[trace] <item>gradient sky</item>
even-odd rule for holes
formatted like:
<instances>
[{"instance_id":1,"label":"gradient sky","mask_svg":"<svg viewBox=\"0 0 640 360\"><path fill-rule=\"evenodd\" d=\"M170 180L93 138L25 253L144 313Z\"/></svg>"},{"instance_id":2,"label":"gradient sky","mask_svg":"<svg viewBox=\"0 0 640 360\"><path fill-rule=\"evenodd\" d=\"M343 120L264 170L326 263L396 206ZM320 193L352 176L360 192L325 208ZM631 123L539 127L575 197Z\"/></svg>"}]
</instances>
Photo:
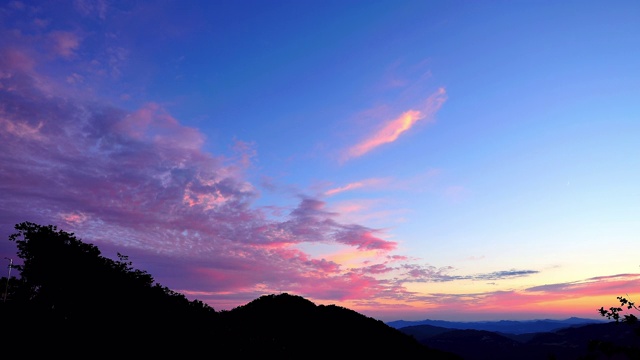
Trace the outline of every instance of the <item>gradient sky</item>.
<instances>
[{"instance_id":1,"label":"gradient sky","mask_svg":"<svg viewBox=\"0 0 640 360\"><path fill-rule=\"evenodd\" d=\"M105 257L127 254L135 267L149 272L160 284L225 311L266 294L288 292L321 304L337 304L381 320L484 320L583 317L599 318L596 308L616 305L616 296L640 297L640 1L626 1L358 1L308 0L286 1L132 1L82 0L74 1L0 1L0 239L6 239L22 221L53 225L99 247ZM0 240L0 255L16 259L15 243Z\"/></svg>"}]
</instances>

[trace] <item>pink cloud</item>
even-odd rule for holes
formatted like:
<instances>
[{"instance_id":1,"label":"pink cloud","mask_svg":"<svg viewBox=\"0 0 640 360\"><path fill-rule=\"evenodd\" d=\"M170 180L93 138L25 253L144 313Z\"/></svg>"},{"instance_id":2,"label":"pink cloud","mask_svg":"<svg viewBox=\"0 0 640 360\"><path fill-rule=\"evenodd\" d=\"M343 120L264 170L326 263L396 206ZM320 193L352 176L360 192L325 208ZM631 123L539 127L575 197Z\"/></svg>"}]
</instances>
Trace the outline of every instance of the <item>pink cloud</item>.
<instances>
[{"instance_id":1,"label":"pink cloud","mask_svg":"<svg viewBox=\"0 0 640 360\"><path fill-rule=\"evenodd\" d=\"M31 124L27 122L13 122L3 117L0 117L0 128L5 132L19 138L34 140L42 140L42 137L40 133L43 123L39 122L36 124ZM4 111L0 110L0 116Z\"/></svg>"},{"instance_id":2,"label":"pink cloud","mask_svg":"<svg viewBox=\"0 0 640 360\"><path fill-rule=\"evenodd\" d=\"M533 288L520 291L457 295L445 294L418 294L407 290L406 283L440 283L444 281L477 280L524 276L536 272L532 270L511 270L465 276L455 275L451 266L437 268L406 263L416 260L389 253L397 248L397 242L385 240L383 231L358 224L340 222L340 212L327 209L327 204L320 199L301 196L294 207L254 207L259 194L243 173L255 153L249 144L236 141L237 158L216 156L203 150L205 136L196 129L184 126L158 103L148 103L133 111L82 101L41 89L41 78L24 52L4 51L9 57L0 57L0 98L3 104L0 114L0 237L7 237L15 223L26 221L57 225L100 247L107 257L119 252L129 255L136 267L149 271L163 285L205 301L220 310L243 304L265 293L288 291L316 300L340 301L362 310L395 302L403 309L423 312L427 308L450 309L451 301L496 312L502 302L525 310L528 301L540 308L555 297L618 295L624 288L637 288L639 278L631 276L593 278L588 281ZM326 243L348 247L353 252L377 253L378 257L359 267L346 269L340 262L315 257L296 249L295 244ZM12 243L0 241L0 255L12 256ZM344 187L333 194L370 185L363 180L362 186ZM424 118L429 118L428 111L420 110Z\"/></svg>"},{"instance_id":3,"label":"pink cloud","mask_svg":"<svg viewBox=\"0 0 640 360\"><path fill-rule=\"evenodd\" d=\"M417 264L406 264L401 267L404 271L405 281L416 282L433 282L452 281L456 278L448 274L454 270L452 267L445 267L437 268L433 266L421 266Z\"/></svg>"},{"instance_id":4,"label":"pink cloud","mask_svg":"<svg viewBox=\"0 0 640 360\"><path fill-rule=\"evenodd\" d=\"M66 223L80 224L87 220L87 216L84 214L80 212L76 212L72 213L61 213L60 216L62 220Z\"/></svg>"},{"instance_id":5,"label":"pink cloud","mask_svg":"<svg viewBox=\"0 0 640 360\"><path fill-rule=\"evenodd\" d=\"M361 156L375 148L383 144L393 142L404 132L410 129L414 124L414 123L423 118L423 116L421 112L414 110L410 110L390 122L371 137L356 145L349 149L348 154L349 157L357 157Z\"/></svg>"},{"instance_id":6,"label":"pink cloud","mask_svg":"<svg viewBox=\"0 0 640 360\"><path fill-rule=\"evenodd\" d=\"M406 220L404 217L408 211L406 208L399 207L391 200L382 198L374 199L359 199L347 200L334 203L331 204L331 209L339 214L341 221L353 223L388 224L379 226L388 227L390 223L400 223Z\"/></svg>"},{"instance_id":7,"label":"pink cloud","mask_svg":"<svg viewBox=\"0 0 640 360\"><path fill-rule=\"evenodd\" d=\"M321 300L342 301L346 301L356 299L363 299L375 297L379 293L383 291L385 287L381 281L373 277L363 275L354 273L348 273L340 276L334 276L328 277L324 276L306 279L309 281L299 283L300 285L291 288L293 293L304 293L315 299Z\"/></svg>"},{"instance_id":8,"label":"pink cloud","mask_svg":"<svg viewBox=\"0 0 640 360\"><path fill-rule=\"evenodd\" d=\"M254 238L271 242L275 241L289 243L298 243L303 241L322 242L330 241L355 247L360 250L372 250L391 251L397 246L395 242L383 240L375 235L379 231L355 224L341 224L334 219L338 214L325 210L325 202L311 198L303 198L297 208L292 211L286 221L262 228L265 232Z\"/></svg>"},{"instance_id":9,"label":"pink cloud","mask_svg":"<svg viewBox=\"0 0 640 360\"><path fill-rule=\"evenodd\" d=\"M358 299L391 285L364 272L354 272L333 261L313 257L294 248L295 244L318 242L344 245L358 251L375 251L385 254L395 249L397 243L382 239L380 230L337 221L338 214L327 210L325 201L303 196L295 207L275 213L252 206L259 195L242 173L255 153L249 144L236 141L237 159L215 156L202 150L205 138L198 130L183 125L158 104L151 102L133 111L80 101L69 96L59 97L39 89L37 75L12 66L6 69L0 93L4 106L0 113L0 162L4 168L0 175L0 236L8 236L14 224L24 221L55 225L99 246L108 257L123 252L140 268L149 271L162 284L187 294L203 294L200 298L216 307L236 301L235 305L252 300L262 292L288 290L305 296L323 298ZM10 255L10 244L1 242L0 253Z\"/></svg>"},{"instance_id":10,"label":"pink cloud","mask_svg":"<svg viewBox=\"0 0 640 360\"><path fill-rule=\"evenodd\" d=\"M145 141L157 143L163 146L178 147L188 149L199 149L204 142L204 135L195 129L182 126L179 122L160 107L160 105L153 103L148 103L142 108L121 118L115 126L114 130L139 141Z\"/></svg>"},{"instance_id":11,"label":"pink cloud","mask_svg":"<svg viewBox=\"0 0 640 360\"><path fill-rule=\"evenodd\" d=\"M23 51L19 50L15 48L7 48L0 51L0 64L2 65L0 68L0 79L8 77L18 73L12 71L26 72L30 72L33 68L36 62L28 55Z\"/></svg>"},{"instance_id":12,"label":"pink cloud","mask_svg":"<svg viewBox=\"0 0 640 360\"><path fill-rule=\"evenodd\" d=\"M563 283L552 284L537 286L526 289L527 293L538 294L553 294L554 298L581 297L607 295L607 294L618 293L616 296L622 295L630 290L640 288L640 274L616 274L618 275L604 276L591 278L579 281ZM636 284L630 287L629 283Z\"/></svg>"},{"instance_id":13,"label":"pink cloud","mask_svg":"<svg viewBox=\"0 0 640 360\"><path fill-rule=\"evenodd\" d=\"M57 55L65 58L69 58L73 56L80 45L81 37L77 34L73 32L67 31L52 31L49 35L50 43L53 52Z\"/></svg>"},{"instance_id":14,"label":"pink cloud","mask_svg":"<svg viewBox=\"0 0 640 360\"><path fill-rule=\"evenodd\" d=\"M334 188L326 191L324 195L330 196L346 191L347 191L363 187L365 183L361 182L355 182L346 185L342 187Z\"/></svg>"},{"instance_id":15,"label":"pink cloud","mask_svg":"<svg viewBox=\"0 0 640 360\"><path fill-rule=\"evenodd\" d=\"M606 307L617 304L616 296L623 296L632 290L640 288L640 274L621 274L608 277L592 278L569 283L552 284L530 288L523 291L499 292L476 295L482 298L480 308L497 310L506 307L510 308L516 311L522 311L532 310L562 313L569 313L592 317L597 316L596 309L602 306Z\"/></svg>"},{"instance_id":16,"label":"pink cloud","mask_svg":"<svg viewBox=\"0 0 640 360\"><path fill-rule=\"evenodd\" d=\"M434 318L469 321L470 318L482 320L484 315L487 320L504 319L563 318L571 316L594 318L600 317L595 309L617 305L616 297L628 295L632 299L640 295L628 292L640 288L640 274L622 274L586 279L574 282L551 284L518 290L518 289L487 292L453 294L437 292L419 294L400 291L404 300L396 310L392 306L389 310L381 309L377 311L372 308L380 317L384 317L387 311L393 311L396 317L389 320L396 320L398 311L408 314L415 319ZM420 278L440 278L444 276L454 279L447 274L449 270L443 272L433 267L422 268L410 265L411 275ZM451 304L457 304L455 313L450 312ZM389 299L385 300L372 305L380 307Z\"/></svg>"},{"instance_id":17,"label":"pink cloud","mask_svg":"<svg viewBox=\"0 0 640 360\"><path fill-rule=\"evenodd\" d=\"M373 274L381 274L388 273L395 270L395 269L384 264L376 264L369 266L358 269L364 273Z\"/></svg>"},{"instance_id":18,"label":"pink cloud","mask_svg":"<svg viewBox=\"0 0 640 360\"><path fill-rule=\"evenodd\" d=\"M327 196L332 196L340 193L362 188L366 188L381 185L388 182L386 179L371 178L373 179L368 179L351 183L340 187L334 188L328 190L323 193Z\"/></svg>"},{"instance_id":19,"label":"pink cloud","mask_svg":"<svg viewBox=\"0 0 640 360\"><path fill-rule=\"evenodd\" d=\"M383 240L375 235L376 230L372 230L360 225L354 224L342 227L341 233L337 236L336 240L341 243L353 246L361 250L372 250L391 251L395 249L397 245L395 242Z\"/></svg>"},{"instance_id":20,"label":"pink cloud","mask_svg":"<svg viewBox=\"0 0 640 360\"><path fill-rule=\"evenodd\" d=\"M427 98L425 106L420 110L409 110L405 112L398 117L388 122L379 130L364 140L348 149L345 158L347 159L359 157L382 145L396 141L400 135L413 127L416 122L425 119L432 122L435 114L446 100L446 91L441 87L439 90Z\"/></svg>"}]
</instances>

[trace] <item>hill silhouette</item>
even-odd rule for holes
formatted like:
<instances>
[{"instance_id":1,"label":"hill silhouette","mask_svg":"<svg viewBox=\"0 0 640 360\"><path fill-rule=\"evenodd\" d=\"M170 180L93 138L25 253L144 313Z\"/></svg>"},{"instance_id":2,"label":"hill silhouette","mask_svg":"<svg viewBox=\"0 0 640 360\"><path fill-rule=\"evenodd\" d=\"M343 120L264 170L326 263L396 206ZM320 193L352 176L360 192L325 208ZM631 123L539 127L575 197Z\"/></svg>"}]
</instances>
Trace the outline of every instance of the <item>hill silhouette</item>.
<instances>
[{"instance_id":1,"label":"hill silhouette","mask_svg":"<svg viewBox=\"0 0 640 360\"><path fill-rule=\"evenodd\" d=\"M311 357L372 357L389 356L393 358L456 359L457 357L438 350L433 350L418 343L414 338L386 325L381 321L368 317L349 309L334 305L316 305L300 296L285 294L265 295L243 306L221 313L228 337L238 342L239 355L259 356L265 352L288 358Z\"/></svg>"},{"instance_id":2,"label":"hill silhouette","mask_svg":"<svg viewBox=\"0 0 640 360\"><path fill-rule=\"evenodd\" d=\"M27 222L15 225L17 232L8 239L16 243L23 264L14 266L20 276L1 280L12 282L6 300L0 303L0 337L5 355L24 356L64 356L68 358L176 356L182 358L200 356L219 356L236 358L277 356L285 359L329 356L334 357L381 357L435 359L460 359L455 355L419 344L415 338L374 319L345 308L333 305L317 305L302 297L285 293L266 295L228 311L218 311L198 300L190 301L183 295L158 284L150 274L134 268L126 256L118 254L118 261L103 257L97 247L83 242L72 234L62 231L51 225L45 226Z\"/></svg>"},{"instance_id":3,"label":"hill silhouette","mask_svg":"<svg viewBox=\"0 0 640 360\"><path fill-rule=\"evenodd\" d=\"M541 360L545 359L564 360L635 360L640 359L640 327L636 324L626 324L614 322L580 325L575 325L551 331L522 334L508 334L482 330L447 328L430 325L417 325L400 328L399 330L414 337L421 343L429 347L454 353L467 360Z\"/></svg>"},{"instance_id":4,"label":"hill silhouette","mask_svg":"<svg viewBox=\"0 0 640 360\"><path fill-rule=\"evenodd\" d=\"M410 326L425 325L429 325L444 328L467 330L483 330L501 333L518 334L522 334L538 332L547 332L573 326L601 323L606 323L606 320L597 320L582 318L573 317L562 320L549 319L527 320L511 320L489 321L474 321L462 322L426 319L419 321L409 321L399 320L387 322L387 324L395 328L405 328Z\"/></svg>"}]
</instances>

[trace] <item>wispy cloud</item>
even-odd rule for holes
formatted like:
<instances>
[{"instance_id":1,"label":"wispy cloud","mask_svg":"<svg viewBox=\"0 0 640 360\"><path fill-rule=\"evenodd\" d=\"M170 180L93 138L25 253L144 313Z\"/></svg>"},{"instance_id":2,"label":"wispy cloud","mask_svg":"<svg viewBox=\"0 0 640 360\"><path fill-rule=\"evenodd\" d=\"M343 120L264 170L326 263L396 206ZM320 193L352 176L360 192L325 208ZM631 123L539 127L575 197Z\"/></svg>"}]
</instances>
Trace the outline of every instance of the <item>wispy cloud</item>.
<instances>
[{"instance_id":1,"label":"wispy cloud","mask_svg":"<svg viewBox=\"0 0 640 360\"><path fill-rule=\"evenodd\" d=\"M374 264L369 264L371 271L353 271L334 261L313 257L294 246L305 243L328 243L347 247L367 254L378 253L381 258L396 248L397 243L383 239L383 231L358 224L338 222L338 214L328 210L321 199L302 196L293 208L284 208L275 216L265 208L252 206L260 194L243 174L255 153L250 144L235 141L236 157L216 156L201 149L206 139L200 131L183 125L158 104L148 103L132 111L44 92L37 86L38 76L30 69L9 62L0 81L0 162L4 170L0 173L0 236L7 236L16 223L26 221L55 225L99 246L108 255L117 251L127 254L139 267L151 272L161 283L186 294L200 294L202 300L220 307L233 301L228 294L244 298L233 305L252 300L263 292L288 291L319 299L361 299L394 285L377 278ZM1 242L0 249L3 254L10 254L9 244Z\"/></svg>"},{"instance_id":2,"label":"wispy cloud","mask_svg":"<svg viewBox=\"0 0 640 360\"><path fill-rule=\"evenodd\" d=\"M344 155L344 160L359 157L382 145L396 141L400 135L412 128L418 120L433 121L435 113L439 110L447 98L445 89L441 88L437 91L428 97L423 107L419 110L410 110L406 111L396 118L388 122L380 129L373 134L357 144L349 148Z\"/></svg>"},{"instance_id":3,"label":"wispy cloud","mask_svg":"<svg viewBox=\"0 0 640 360\"><path fill-rule=\"evenodd\" d=\"M406 264L402 266L403 274L399 279L404 282L444 282L462 280L497 280L528 276L539 273L537 270L516 270L516 269L497 271L489 273L484 273L464 275L453 275L454 268L450 266L438 268L431 266L424 266L416 264Z\"/></svg>"},{"instance_id":4,"label":"wispy cloud","mask_svg":"<svg viewBox=\"0 0 640 360\"><path fill-rule=\"evenodd\" d=\"M49 34L49 38L52 50L55 54L60 56L66 58L73 56L80 45L81 41L81 37L77 34L73 32L69 31L54 31Z\"/></svg>"},{"instance_id":5,"label":"wispy cloud","mask_svg":"<svg viewBox=\"0 0 640 360\"><path fill-rule=\"evenodd\" d=\"M326 199L350 192L393 187L424 191L431 186L440 170L434 169L411 181L367 178L322 188L315 195L286 199L287 205L269 205L246 175L258 155L253 144L234 139L232 156L207 152L207 137L200 129L187 126L159 102L135 103L151 93L129 76L138 68L129 60L144 55L117 37L128 32L110 25L87 31L70 26L68 14L61 15L62 23L31 5L16 1L7 5L0 30L3 41L0 51L0 257L15 255L14 243L4 241L17 222L28 221L56 225L99 247L107 257L120 252L128 255L137 267L148 271L162 284L221 309L230 309L266 293L291 292L316 300L353 305L354 309L380 315L387 309L424 314L429 307L441 314L450 312L452 304L459 305L456 312L475 311L497 312L514 309L543 308L549 304L572 307L574 298L617 296L640 286L640 276L635 274L593 278L587 280L492 292L446 293L441 289L451 284L523 279L539 274L535 269L509 269L483 273L461 274L452 266L422 265L423 260L395 254L400 245L382 228L363 226L381 218L399 220L399 210L390 210L388 199L370 198L330 204ZM399 110L383 105L363 114L366 118L383 116L387 121L353 141L344 153L345 159L357 158L398 140L421 124L432 122L447 99L446 90L438 89L419 106L413 100L426 98L425 89L432 76L422 64L409 74L394 70L384 88L398 92L392 104L404 104ZM106 1L74 1L76 13L97 26L119 13ZM277 190L300 185L281 184L264 176L264 188ZM467 192L464 187L450 187L444 192L455 200ZM327 246L334 253L318 255L307 249ZM118 98L129 100L126 109L109 103ZM29 19L12 15L30 12Z\"/></svg>"},{"instance_id":6,"label":"wispy cloud","mask_svg":"<svg viewBox=\"0 0 640 360\"><path fill-rule=\"evenodd\" d=\"M398 244L387 239L383 230L368 227L355 222L343 222L340 212L331 209L320 197L300 196L293 207L280 207L275 211L254 205L260 194L243 174L256 154L251 144L235 140L236 157L217 156L202 150L207 138L197 129L185 126L158 103L147 103L135 110L126 110L107 105L54 95L55 91L43 91L38 85L40 79L32 66L26 67L5 58L4 76L0 79L0 127L0 162L4 168L0 175L0 236L8 236L14 224L23 221L53 224L99 246L105 254L126 253L137 266L150 272L164 285L207 302L220 309L239 305L264 293L287 291L318 300L349 302L370 301L415 301L422 296L406 289L408 283L434 283L467 279L485 280L529 275L535 271L517 270L466 276L455 275L452 267L437 268L412 264L413 259L394 254ZM314 243L343 247L352 259L343 263L339 256L315 257L300 249L299 245ZM380 185L381 179L368 179L329 190L328 195ZM6 243L0 243L0 250L4 255L10 252ZM359 252L363 260L355 259Z\"/></svg>"},{"instance_id":7,"label":"wispy cloud","mask_svg":"<svg viewBox=\"0 0 640 360\"><path fill-rule=\"evenodd\" d=\"M74 4L76 9L80 13L84 16L91 17L95 16L103 20L106 18L107 13L109 9L109 3L105 0L75 0Z\"/></svg>"},{"instance_id":8,"label":"wispy cloud","mask_svg":"<svg viewBox=\"0 0 640 360\"><path fill-rule=\"evenodd\" d=\"M549 284L531 287L524 291L531 293L553 293L556 297L563 298L567 296L575 297L577 293L583 296L609 294L616 291L620 295L638 288L638 286L629 287L629 282L640 283L640 274L618 274L616 275L595 277L577 281L562 283Z\"/></svg>"},{"instance_id":9,"label":"wispy cloud","mask_svg":"<svg viewBox=\"0 0 640 360\"><path fill-rule=\"evenodd\" d=\"M410 313L413 318L442 318L448 320L467 321L472 313L477 320L480 313L486 316L486 320L506 319L564 318L568 315L590 318L599 318L597 308L617 305L616 297L628 294L632 300L640 294L629 292L640 287L640 274L622 274L611 276L591 278L573 282L550 284L523 289L511 289L492 291L457 293L438 292L436 286L419 293L408 291L402 286L395 299L402 297L405 301L401 302L394 302L392 296L381 301L387 306L382 311L393 313L400 311L408 317ZM436 279L451 280L456 277L450 276L451 268L428 267L405 267L414 278L429 279L436 284L441 282ZM527 276L519 271L499 271L494 273L465 276L461 278L474 278L479 280L496 277ZM381 306L380 302L370 301L357 304L361 307L374 309ZM453 303L456 307L455 313L450 312Z\"/></svg>"},{"instance_id":10,"label":"wispy cloud","mask_svg":"<svg viewBox=\"0 0 640 360\"><path fill-rule=\"evenodd\" d=\"M330 189L325 192L325 195L330 196L346 191L350 191L351 190L360 188L364 186L364 182L353 182L355 183L350 183L344 186Z\"/></svg>"},{"instance_id":11,"label":"wispy cloud","mask_svg":"<svg viewBox=\"0 0 640 360\"><path fill-rule=\"evenodd\" d=\"M372 178L350 183L343 186L332 188L326 191L325 191L324 195L329 196L337 195L337 194L354 190L364 188L368 188L373 187L380 186L389 182L389 179L377 178Z\"/></svg>"}]
</instances>

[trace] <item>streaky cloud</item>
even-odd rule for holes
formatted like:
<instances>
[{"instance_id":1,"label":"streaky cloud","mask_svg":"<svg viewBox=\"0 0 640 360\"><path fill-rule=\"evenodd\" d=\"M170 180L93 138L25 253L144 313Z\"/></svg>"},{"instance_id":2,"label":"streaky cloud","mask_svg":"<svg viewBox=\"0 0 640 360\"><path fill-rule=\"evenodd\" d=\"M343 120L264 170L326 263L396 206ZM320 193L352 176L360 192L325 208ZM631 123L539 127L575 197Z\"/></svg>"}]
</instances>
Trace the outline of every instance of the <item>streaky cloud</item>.
<instances>
[{"instance_id":1,"label":"streaky cloud","mask_svg":"<svg viewBox=\"0 0 640 360\"><path fill-rule=\"evenodd\" d=\"M533 293L537 292L563 294L562 293L589 292L595 295L605 293L617 289L623 292L628 290L628 282L640 283L640 274L616 274L616 275L593 277L579 281L551 284L547 284L528 288L524 291ZM635 286L631 288L638 288Z\"/></svg>"},{"instance_id":2,"label":"streaky cloud","mask_svg":"<svg viewBox=\"0 0 640 360\"><path fill-rule=\"evenodd\" d=\"M387 179L377 178L371 178L363 180L360 181L352 182L343 186L339 187L332 188L324 192L324 195L329 196L333 196L341 193L350 191L369 187L383 184L383 183L387 182Z\"/></svg>"},{"instance_id":3,"label":"streaky cloud","mask_svg":"<svg viewBox=\"0 0 640 360\"><path fill-rule=\"evenodd\" d=\"M413 127L419 120L433 121L435 113L438 111L447 99L445 88L441 88L427 98L426 103L420 110L410 110L406 111L396 118L388 122L379 130L372 135L355 145L349 148L344 156L345 160L359 157L384 144L391 143L397 140L399 136Z\"/></svg>"},{"instance_id":4,"label":"streaky cloud","mask_svg":"<svg viewBox=\"0 0 640 360\"><path fill-rule=\"evenodd\" d=\"M330 189L325 192L325 195L330 196L336 195L336 194L347 191L363 187L365 183L361 182L353 182L355 183L350 183L344 186Z\"/></svg>"},{"instance_id":5,"label":"streaky cloud","mask_svg":"<svg viewBox=\"0 0 640 360\"><path fill-rule=\"evenodd\" d=\"M505 271L500 271L489 273L474 275L466 277L464 278L475 280L498 280L507 278L511 278L527 276L539 273L539 271L533 270L509 270Z\"/></svg>"},{"instance_id":6,"label":"streaky cloud","mask_svg":"<svg viewBox=\"0 0 640 360\"><path fill-rule=\"evenodd\" d=\"M403 281L422 282L444 282L466 280L496 280L528 276L539 273L537 270L514 270L516 269L487 273L464 275L455 275L449 274L456 269L449 266L437 268L430 265L406 264L401 267L405 271Z\"/></svg>"}]
</instances>

